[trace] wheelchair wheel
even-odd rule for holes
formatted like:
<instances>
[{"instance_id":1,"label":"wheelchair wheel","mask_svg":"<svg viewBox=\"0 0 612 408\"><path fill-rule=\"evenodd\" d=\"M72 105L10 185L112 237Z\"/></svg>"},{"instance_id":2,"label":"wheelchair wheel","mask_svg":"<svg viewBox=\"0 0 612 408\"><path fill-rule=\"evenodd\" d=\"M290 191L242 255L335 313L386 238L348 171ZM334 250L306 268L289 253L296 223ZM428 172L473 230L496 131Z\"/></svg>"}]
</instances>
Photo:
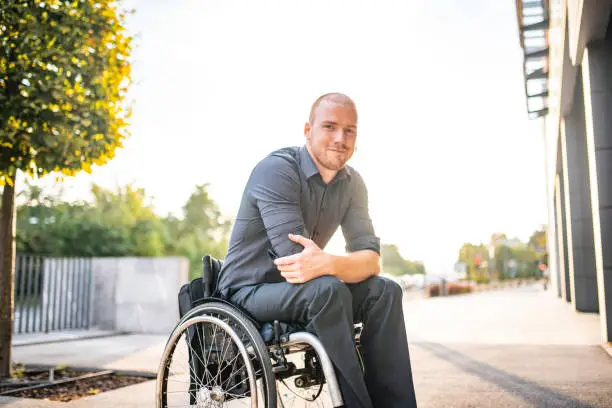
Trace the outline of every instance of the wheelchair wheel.
<instances>
[{"instance_id":1,"label":"wheelchair wheel","mask_svg":"<svg viewBox=\"0 0 612 408\"><path fill-rule=\"evenodd\" d=\"M276 388L268 351L259 333L252 323L239 310L220 302L211 302L197 306L183 317L171 334L163 353L157 379L157 408L179 407L249 407L253 408L276 407Z\"/></svg>"}]
</instances>

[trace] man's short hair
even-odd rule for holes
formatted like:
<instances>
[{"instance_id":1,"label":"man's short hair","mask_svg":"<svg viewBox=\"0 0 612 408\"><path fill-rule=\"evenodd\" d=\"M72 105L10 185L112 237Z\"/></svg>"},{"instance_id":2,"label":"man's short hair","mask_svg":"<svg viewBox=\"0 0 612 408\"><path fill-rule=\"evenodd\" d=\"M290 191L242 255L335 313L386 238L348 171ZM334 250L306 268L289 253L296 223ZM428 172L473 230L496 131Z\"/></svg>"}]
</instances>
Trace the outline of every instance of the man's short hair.
<instances>
[{"instance_id":1,"label":"man's short hair","mask_svg":"<svg viewBox=\"0 0 612 408\"><path fill-rule=\"evenodd\" d=\"M309 123L312 124L315 117L315 113L321 102L326 101L347 105L353 108L357 116L356 105L352 99L346 95L341 93L328 93L323 95L316 99L311 108L309 119Z\"/></svg>"}]
</instances>

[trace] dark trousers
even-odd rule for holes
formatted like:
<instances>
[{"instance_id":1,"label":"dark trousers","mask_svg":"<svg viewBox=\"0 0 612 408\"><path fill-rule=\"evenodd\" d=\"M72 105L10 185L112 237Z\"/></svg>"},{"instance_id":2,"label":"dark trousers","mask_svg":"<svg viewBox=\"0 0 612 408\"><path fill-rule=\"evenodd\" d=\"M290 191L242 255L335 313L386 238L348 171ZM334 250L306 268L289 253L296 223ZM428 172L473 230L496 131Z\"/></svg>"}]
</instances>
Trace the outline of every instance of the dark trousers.
<instances>
[{"instance_id":1,"label":"dark trousers","mask_svg":"<svg viewBox=\"0 0 612 408\"><path fill-rule=\"evenodd\" d=\"M395 282L376 276L355 284L346 284L331 276L323 276L303 284L273 283L241 288L232 296L231 301L247 310L256 319L263 322L276 320L303 325L307 331L316 334L334 364L346 408L402 408L417 407L402 306L402 290ZM354 323L363 322L361 341L365 373L361 369L354 344Z\"/></svg>"}]
</instances>

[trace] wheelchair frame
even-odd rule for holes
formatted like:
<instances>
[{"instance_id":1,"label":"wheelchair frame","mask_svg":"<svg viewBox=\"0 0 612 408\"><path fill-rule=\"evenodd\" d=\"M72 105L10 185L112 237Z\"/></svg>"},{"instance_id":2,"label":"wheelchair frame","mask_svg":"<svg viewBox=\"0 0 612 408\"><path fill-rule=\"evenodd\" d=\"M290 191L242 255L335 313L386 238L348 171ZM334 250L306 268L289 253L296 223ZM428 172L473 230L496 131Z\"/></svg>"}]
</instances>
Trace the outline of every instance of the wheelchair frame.
<instances>
[{"instance_id":1,"label":"wheelchair frame","mask_svg":"<svg viewBox=\"0 0 612 408\"><path fill-rule=\"evenodd\" d=\"M255 389L256 376L248 356L248 351L240 338L231 335L232 330L226 323L211 315L202 314L202 310L208 305L221 304L233 311L235 320L245 319L256 328L256 332L249 335L258 336L265 349L257 351L259 355L266 356L272 361L277 361L276 365L272 367L272 371L264 374L267 383L269 379L273 379L273 385L276 396L273 401L268 401L268 407L273 408L277 406L278 397L277 384L283 377L283 373L293 369L286 360L286 356L294 353L314 351L323 373L323 379L328 388L327 392L334 407L343 407L343 400L332 362L319 339L313 334L303 331L282 332L279 321L273 322L273 340L265 343L261 330L265 323L257 322L237 306L214 295L217 274L209 256L205 256L203 260L204 266L203 280L204 288L204 298L198 300L195 304L180 320L168 339L161 359L157 377L156 392L157 408L164 408L162 396L166 389L164 374L168 359L172 357L176 343L184 332L185 328L194 323L213 322L221 327L225 324L234 342L238 345L238 350L247 365L250 389ZM359 356L359 331L356 331L356 347ZM216 269L220 269L221 262L217 261ZM256 401L251 408L258 408ZM241 325L247 324L240 320Z\"/></svg>"}]
</instances>

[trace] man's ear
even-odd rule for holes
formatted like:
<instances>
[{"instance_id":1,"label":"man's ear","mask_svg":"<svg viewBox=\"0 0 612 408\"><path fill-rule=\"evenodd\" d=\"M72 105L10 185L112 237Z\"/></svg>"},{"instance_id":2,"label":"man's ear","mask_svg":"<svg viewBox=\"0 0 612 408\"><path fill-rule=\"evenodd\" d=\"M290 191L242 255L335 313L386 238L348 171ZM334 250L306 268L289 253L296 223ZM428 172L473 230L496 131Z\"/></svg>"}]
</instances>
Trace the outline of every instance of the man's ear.
<instances>
[{"instance_id":1,"label":"man's ear","mask_svg":"<svg viewBox=\"0 0 612 408\"><path fill-rule=\"evenodd\" d=\"M311 127L309 122L306 122L304 126L304 135L308 140L310 139L310 135Z\"/></svg>"}]
</instances>

